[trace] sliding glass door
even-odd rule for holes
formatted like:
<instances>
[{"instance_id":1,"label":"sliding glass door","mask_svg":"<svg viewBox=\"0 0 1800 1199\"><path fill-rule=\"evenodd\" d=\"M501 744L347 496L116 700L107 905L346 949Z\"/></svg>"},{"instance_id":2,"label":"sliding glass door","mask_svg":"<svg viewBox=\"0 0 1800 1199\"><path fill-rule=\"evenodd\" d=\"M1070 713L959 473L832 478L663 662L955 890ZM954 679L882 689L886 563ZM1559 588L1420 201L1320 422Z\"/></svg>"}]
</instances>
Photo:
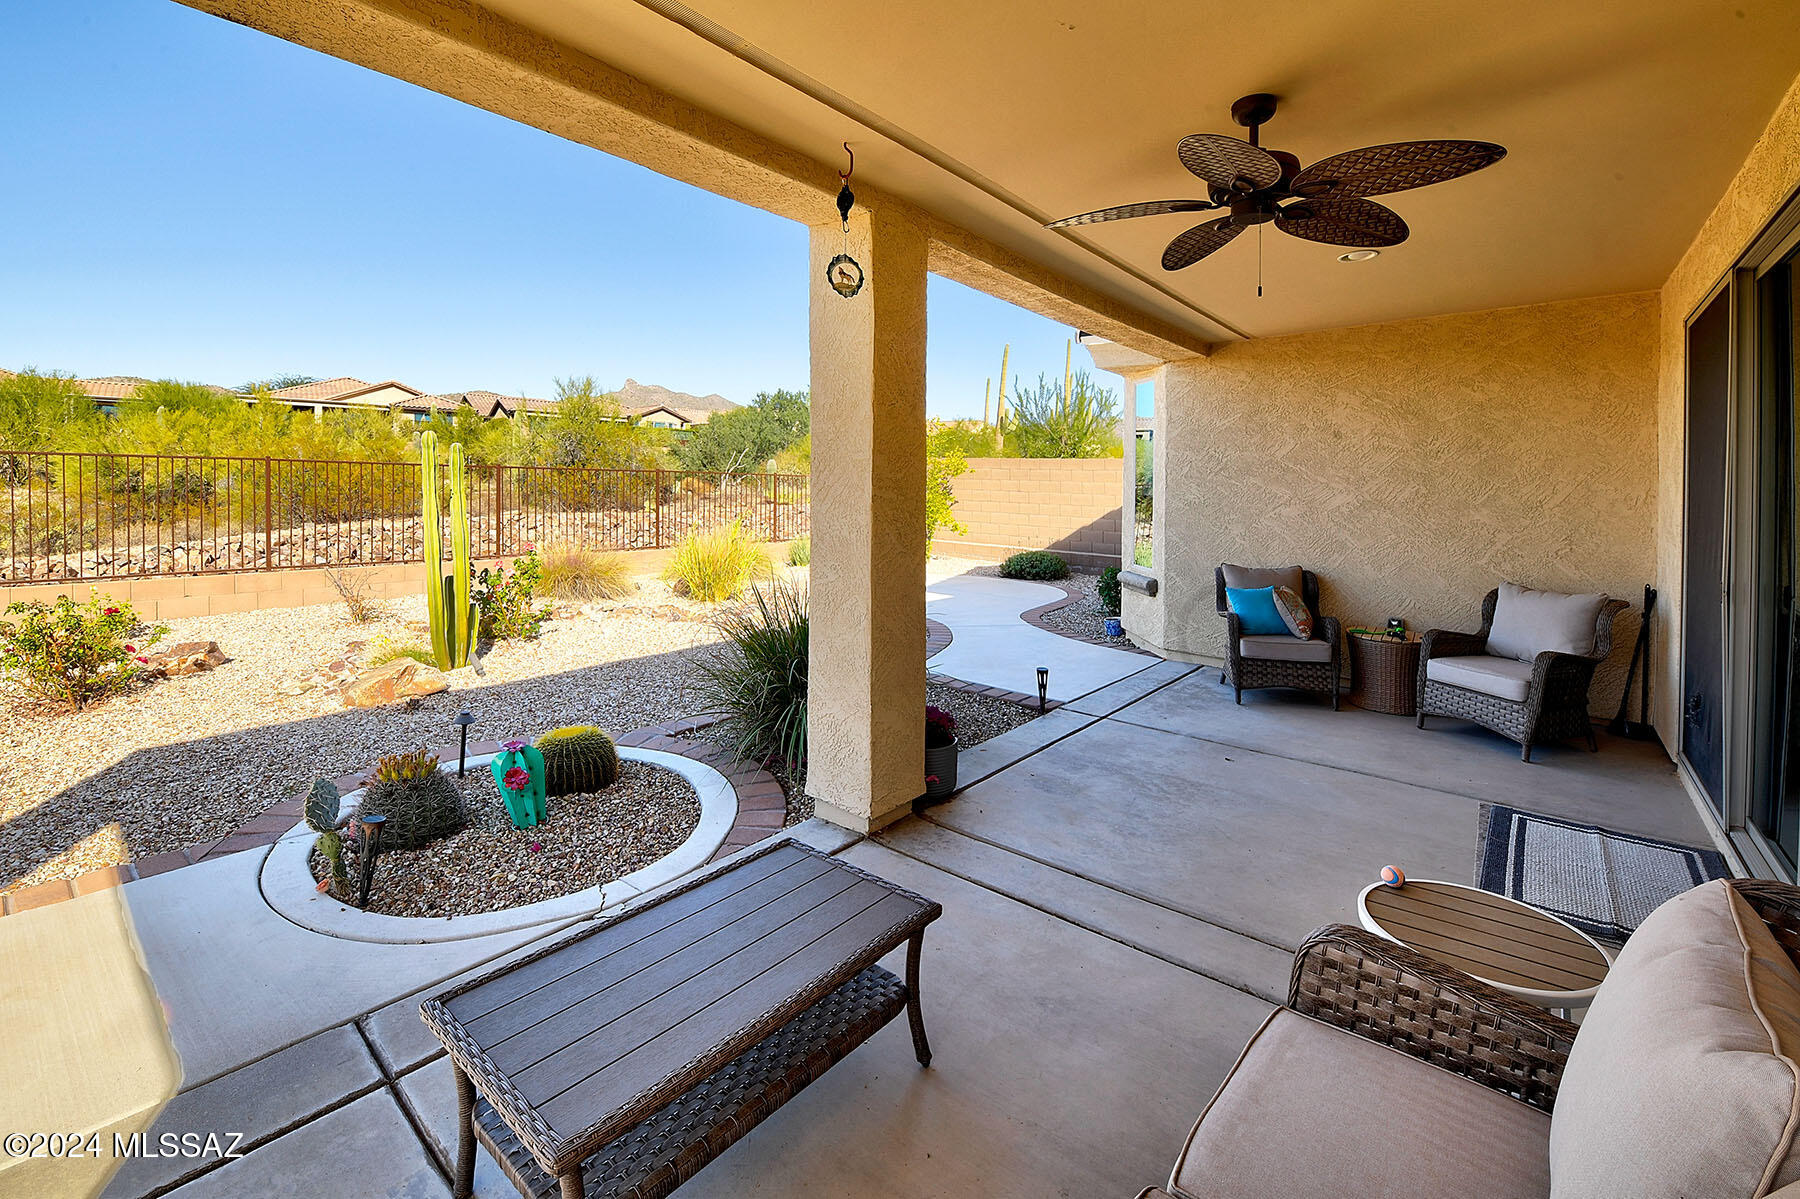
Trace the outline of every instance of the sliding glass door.
<instances>
[{"instance_id":1,"label":"sliding glass door","mask_svg":"<svg viewBox=\"0 0 1800 1199\"><path fill-rule=\"evenodd\" d=\"M1761 521L1759 606L1765 615L1758 643L1763 649L1759 683L1761 718L1757 722L1763 757L1749 811L1750 823L1791 872L1800 860L1800 622L1795 590L1800 586L1800 440L1800 415L1796 411L1796 346L1800 344L1800 251L1795 251L1762 272L1757 284L1757 379L1764 437L1762 507L1767 519Z\"/></svg>"}]
</instances>

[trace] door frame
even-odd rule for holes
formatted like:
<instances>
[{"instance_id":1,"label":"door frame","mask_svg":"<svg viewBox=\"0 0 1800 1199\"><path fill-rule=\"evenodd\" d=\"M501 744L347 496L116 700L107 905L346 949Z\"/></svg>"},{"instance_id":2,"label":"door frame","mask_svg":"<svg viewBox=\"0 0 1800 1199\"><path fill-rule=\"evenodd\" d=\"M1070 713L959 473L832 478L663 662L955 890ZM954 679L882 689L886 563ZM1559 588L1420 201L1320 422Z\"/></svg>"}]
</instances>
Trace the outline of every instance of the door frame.
<instances>
[{"instance_id":1,"label":"door frame","mask_svg":"<svg viewBox=\"0 0 1800 1199\"><path fill-rule=\"evenodd\" d=\"M1683 487L1682 574L1675 584L1684 590L1690 531L1686 521L1689 457L1685 443L1691 410L1686 339L1693 322L1724 290L1730 293L1724 517L1725 527L1721 547L1722 738L1722 820L1709 803L1699 803L1706 816L1721 823L1727 840L1752 875L1793 880L1795 871L1752 823L1752 799L1770 784L1770 761L1762 750L1771 735L1770 712L1762 698L1770 621L1761 586L1762 550L1771 535L1769 451L1764 439L1764 370L1759 344L1758 279L1800 245L1800 193L1798 189L1750 244L1732 267L1685 316L1683 324ZM1677 766L1696 796L1705 794L1686 756L1686 725L1678 711ZM1687 693L1686 612L1681 621L1670 621L1677 649L1682 696Z\"/></svg>"}]
</instances>

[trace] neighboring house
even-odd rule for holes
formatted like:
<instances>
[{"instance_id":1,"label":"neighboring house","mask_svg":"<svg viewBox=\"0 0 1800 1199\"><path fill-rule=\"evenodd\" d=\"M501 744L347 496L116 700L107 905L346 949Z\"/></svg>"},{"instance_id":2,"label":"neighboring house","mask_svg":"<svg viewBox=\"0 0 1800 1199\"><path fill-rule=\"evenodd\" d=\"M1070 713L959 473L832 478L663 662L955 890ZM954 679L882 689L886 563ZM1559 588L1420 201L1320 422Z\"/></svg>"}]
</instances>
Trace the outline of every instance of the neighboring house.
<instances>
[{"instance_id":1,"label":"neighboring house","mask_svg":"<svg viewBox=\"0 0 1800 1199\"><path fill-rule=\"evenodd\" d=\"M116 412L119 403L134 397L138 389L153 381L141 377L127 376L108 376L85 379L78 379L74 381L102 412L110 414ZM230 389L208 384L201 384L208 390L220 395L235 396L240 395Z\"/></svg>"},{"instance_id":2,"label":"neighboring house","mask_svg":"<svg viewBox=\"0 0 1800 1199\"><path fill-rule=\"evenodd\" d=\"M399 405L401 411L411 414L415 421L422 421L434 412L451 412L467 406L484 418L516 416L522 411L528 414L547 414L557 410L557 401L528 397L505 395L484 390L474 390L460 393L445 393L419 397Z\"/></svg>"},{"instance_id":3,"label":"neighboring house","mask_svg":"<svg viewBox=\"0 0 1800 1199\"><path fill-rule=\"evenodd\" d=\"M643 384L628 378L623 386L612 394L623 415L651 427L682 429L705 423L714 415L736 409L741 406L716 394L700 397L674 391L660 386Z\"/></svg>"},{"instance_id":4,"label":"neighboring house","mask_svg":"<svg viewBox=\"0 0 1800 1199\"><path fill-rule=\"evenodd\" d=\"M318 415L329 409L403 408L423 394L420 390L392 379L377 383L370 383L351 377L339 377L274 390L270 394L273 398L287 403L296 408L310 408Z\"/></svg>"}]
</instances>

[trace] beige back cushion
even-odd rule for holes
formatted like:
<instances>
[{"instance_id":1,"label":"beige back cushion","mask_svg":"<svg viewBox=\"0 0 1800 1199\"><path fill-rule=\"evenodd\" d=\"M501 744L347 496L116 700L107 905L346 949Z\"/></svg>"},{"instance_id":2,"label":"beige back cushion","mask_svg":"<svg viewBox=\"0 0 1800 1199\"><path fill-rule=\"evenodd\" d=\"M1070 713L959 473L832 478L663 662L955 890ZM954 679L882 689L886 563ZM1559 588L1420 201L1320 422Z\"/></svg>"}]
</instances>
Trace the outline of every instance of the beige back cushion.
<instances>
[{"instance_id":1,"label":"beige back cushion","mask_svg":"<svg viewBox=\"0 0 1800 1199\"><path fill-rule=\"evenodd\" d=\"M1593 652L1598 613L1608 597L1597 593L1575 595L1536 590L1509 583L1501 583L1487 648L1489 654L1531 662L1539 652L1552 651L1586 656Z\"/></svg>"},{"instance_id":2,"label":"beige back cushion","mask_svg":"<svg viewBox=\"0 0 1800 1199\"><path fill-rule=\"evenodd\" d=\"M1550 1134L1551 1199L1718 1197L1752 1199L1800 1178L1794 1141L1800 1110L1800 973L1750 906L1721 880L1698 887L1662 905L1632 936L1605 980L1574 1042L1555 1105Z\"/></svg>"},{"instance_id":3,"label":"beige back cushion","mask_svg":"<svg viewBox=\"0 0 1800 1199\"><path fill-rule=\"evenodd\" d=\"M1298 566L1275 568L1252 568L1226 563L1221 567L1227 587L1232 589L1275 587L1287 587L1299 595L1303 591L1302 568Z\"/></svg>"}]
</instances>

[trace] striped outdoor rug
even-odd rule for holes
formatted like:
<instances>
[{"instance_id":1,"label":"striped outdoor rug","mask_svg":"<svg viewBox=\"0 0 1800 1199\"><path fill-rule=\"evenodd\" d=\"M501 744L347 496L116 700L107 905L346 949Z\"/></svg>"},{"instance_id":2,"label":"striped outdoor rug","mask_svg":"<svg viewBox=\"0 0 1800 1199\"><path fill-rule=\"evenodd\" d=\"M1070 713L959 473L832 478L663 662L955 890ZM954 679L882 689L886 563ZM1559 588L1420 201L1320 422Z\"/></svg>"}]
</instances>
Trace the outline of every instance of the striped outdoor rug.
<instances>
[{"instance_id":1,"label":"striped outdoor rug","mask_svg":"<svg viewBox=\"0 0 1800 1199\"><path fill-rule=\"evenodd\" d=\"M1475 885L1555 914L1593 936L1623 942L1659 904L1707 880L1730 876L1725 861L1717 851L1594 826L1496 804L1482 804Z\"/></svg>"}]
</instances>

